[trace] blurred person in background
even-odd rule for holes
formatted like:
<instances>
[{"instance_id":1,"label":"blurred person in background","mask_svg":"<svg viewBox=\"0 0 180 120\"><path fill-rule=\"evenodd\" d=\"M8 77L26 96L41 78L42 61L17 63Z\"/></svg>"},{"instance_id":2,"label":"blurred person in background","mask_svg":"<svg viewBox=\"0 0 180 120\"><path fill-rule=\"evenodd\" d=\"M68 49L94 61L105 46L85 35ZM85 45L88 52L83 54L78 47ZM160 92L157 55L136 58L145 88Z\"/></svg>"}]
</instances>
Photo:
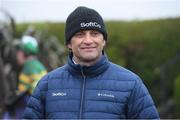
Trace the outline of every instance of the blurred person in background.
<instances>
[{"instance_id":1,"label":"blurred person in background","mask_svg":"<svg viewBox=\"0 0 180 120\"><path fill-rule=\"evenodd\" d=\"M69 15L66 21L65 36L66 47L70 50L67 64L54 70L46 75L41 79L37 85L35 90L32 96L29 100L27 107L24 114L25 119L97 119L158 119L159 117L157 110L151 97L146 87L141 79L137 75L130 71L120 66L109 61L106 55L105 56L104 48L107 43L107 33L104 22L102 18L98 12L93 9L85 7L78 7Z\"/></svg>"},{"instance_id":2,"label":"blurred person in background","mask_svg":"<svg viewBox=\"0 0 180 120\"><path fill-rule=\"evenodd\" d=\"M39 61L37 57L38 49L38 44L37 40L33 37L29 36L23 36L21 42L17 51L16 54L17 63L22 67L22 70L19 75L18 86L18 88L16 92L16 95L13 100L14 110L14 114L12 117L7 111L4 115L4 119L13 118L19 119L17 118L22 118L23 113L28 100L33 91L36 86L37 82L47 73L45 66Z\"/></svg>"},{"instance_id":3,"label":"blurred person in background","mask_svg":"<svg viewBox=\"0 0 180 120\"><path fill-rule=\"evenodd\" d=\"M36 39L30 36L23 36L22 41L22 45L20 47L19 52L18 50L16 57L17 55L17 60L19 65L23 66L22 72L20 73L19 78L18 90L18 94L24 94L22 93L29 92L31 94L36 86L37 83L41 78L43 76L47 73L45 66L39 61L36 55L37 55L38 51L38 43Z\"/></svg>"}]
</instances>

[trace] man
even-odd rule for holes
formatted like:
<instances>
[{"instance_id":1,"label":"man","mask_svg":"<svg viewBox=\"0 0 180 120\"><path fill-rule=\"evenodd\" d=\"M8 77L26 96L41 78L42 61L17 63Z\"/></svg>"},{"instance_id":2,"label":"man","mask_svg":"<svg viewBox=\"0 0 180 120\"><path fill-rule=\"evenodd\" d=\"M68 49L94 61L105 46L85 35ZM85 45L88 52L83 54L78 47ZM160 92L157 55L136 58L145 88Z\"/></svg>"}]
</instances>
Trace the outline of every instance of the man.
<instances>
[{"instance_id":1,"label":"man","mask_svg":"<svg viewBox=\"0 0 180 120\"><path fill-rule=\"evenodd\" d=\"M37 83L41 78L43 76L47 73L46 69L42 63L38 60L36 54L37 56L38 50L38 43L36 39L30 36L23 36L22 40L22 44L20 45L20 49L17 53L17 61L19 65L23 66L22 72L20 73L19 78L18 90L18 94L22 94L26 92L32 94L33 91L36 86Z\"/></svg>"},{"instance_id":2,"label":"man","mask_svg":"<svg viewBox=\"0 0 180 120\"><path fill-rule=\"evenodd\" d=\"M65 35L66 39L66 44L70 51L68 62L67 64L51 72L44 77L38 84L36 88L34 93L30 99L23 118L32 119L42 119L46 118L51 119L142 119L140 118L149 119L155 119L159 118L158 113L152 99L147 90L145 86L138 76L122 67L115 64L109 61L104 53L104 48L106 44L107 40L107 34L103 20L99 13L92 9L85 7L78 7L69 15L66 21Z\"/></svg>"},{"instance_id":3,"label":"man","mask_svg":"<svg viewBox=\"0 0 180 120\"><path fill-rule=\"evenodd\" d=\"M16 54L16 58L18 63L18 65L22 66L22 70L20 73L18 83L18 88L16 92L15 91L16 95L10 100L12 101L11 106L15 108L15 111L13 111L14 115L10 115L9 113L10 111L5 113L4 115L4 119L14 118L19 119L17 118L22 118L22 115L25 109L27 102L27 101L32 93L37 83L41 78L43 76L47 73L47 72L43 64L37 59L38 47L38 43L36 39L30 36L23 36L22 40L19 46L19 49Z\"/></svg>"}]
</instances>

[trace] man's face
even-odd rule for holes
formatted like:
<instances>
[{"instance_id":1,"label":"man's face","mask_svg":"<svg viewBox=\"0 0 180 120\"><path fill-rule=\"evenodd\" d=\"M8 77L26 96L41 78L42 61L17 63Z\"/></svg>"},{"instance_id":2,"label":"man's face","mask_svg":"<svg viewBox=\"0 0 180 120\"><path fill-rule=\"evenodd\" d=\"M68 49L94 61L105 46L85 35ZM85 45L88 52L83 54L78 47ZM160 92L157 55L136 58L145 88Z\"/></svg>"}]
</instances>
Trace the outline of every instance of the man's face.
<instances>
[{"instance_id":1,"label":"man's face","mask_svg":"<svg viewBox=\"0 0 180 120\"><path fill-rule=\"evenodd\" d=\"M16 58L18 65L23 65L25 62L25 57L24 52L20 51L17 51L16 56Z\"/></svg>"},{"instance_id":2,"label":"man's face","mask_svg":"<svg viewBox=\"0 0 180 120\"><path fill-rule=\"evenodd\" d=\"M99 59L102 54L102 51L106 43L101 32L94 30L86 30L78 32L71 38L71 42L67 45L68 47L68 48L72 49L73 55L74 55L73 58L75 61L76 62L80 64L90 65L94 63Z\"/></svg>"}]
</instances>

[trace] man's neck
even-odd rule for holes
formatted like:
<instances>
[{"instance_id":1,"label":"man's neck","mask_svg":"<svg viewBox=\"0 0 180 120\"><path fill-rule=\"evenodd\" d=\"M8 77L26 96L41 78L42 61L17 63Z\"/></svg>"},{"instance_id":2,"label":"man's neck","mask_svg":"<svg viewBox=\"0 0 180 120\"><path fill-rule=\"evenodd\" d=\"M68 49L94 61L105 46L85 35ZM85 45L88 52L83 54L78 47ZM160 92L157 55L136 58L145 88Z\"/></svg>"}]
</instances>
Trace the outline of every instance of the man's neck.
<instances>
[{"instance_id":1,"label":"man's neck","mask_svg":"<svg viewBox=\"0 0 180 120\"><path fill-rule=\"evenodd\" d=\"M99 60L102 56L101 54L99 57L99 58L93 61L79 61L74 57L73 56L72 60L74 64L79 64L85 66L91 66L98 62Z\"/></svg>"}]
</instances>

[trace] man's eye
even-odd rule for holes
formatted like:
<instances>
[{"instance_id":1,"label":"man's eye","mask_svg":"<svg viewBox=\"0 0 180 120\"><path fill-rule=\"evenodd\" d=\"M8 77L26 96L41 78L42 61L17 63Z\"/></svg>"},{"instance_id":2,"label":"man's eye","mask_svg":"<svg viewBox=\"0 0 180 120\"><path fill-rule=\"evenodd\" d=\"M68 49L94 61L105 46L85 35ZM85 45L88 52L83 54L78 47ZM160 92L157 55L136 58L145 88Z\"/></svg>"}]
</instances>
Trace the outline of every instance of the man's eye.
<instances>
[{"instance_id":1,"label":"man's eye","mask_svg":"<svg viewBox=\"0 0 180 120\"><path fill-rule=\"evenodd\" d=\"M77 33L73 36L80 37L84 36L83 35L83 33Z\"/></svg>"},{"instance_id":2,"label":"man's eye","mask_svg":"<svg viewBox=\"0 0 180 120\"><path fill-rule=\"evenodd\" d=\"M92 32L91 34L95 36L99 34L99 32Z\"/></svg>"}]
</instances>

